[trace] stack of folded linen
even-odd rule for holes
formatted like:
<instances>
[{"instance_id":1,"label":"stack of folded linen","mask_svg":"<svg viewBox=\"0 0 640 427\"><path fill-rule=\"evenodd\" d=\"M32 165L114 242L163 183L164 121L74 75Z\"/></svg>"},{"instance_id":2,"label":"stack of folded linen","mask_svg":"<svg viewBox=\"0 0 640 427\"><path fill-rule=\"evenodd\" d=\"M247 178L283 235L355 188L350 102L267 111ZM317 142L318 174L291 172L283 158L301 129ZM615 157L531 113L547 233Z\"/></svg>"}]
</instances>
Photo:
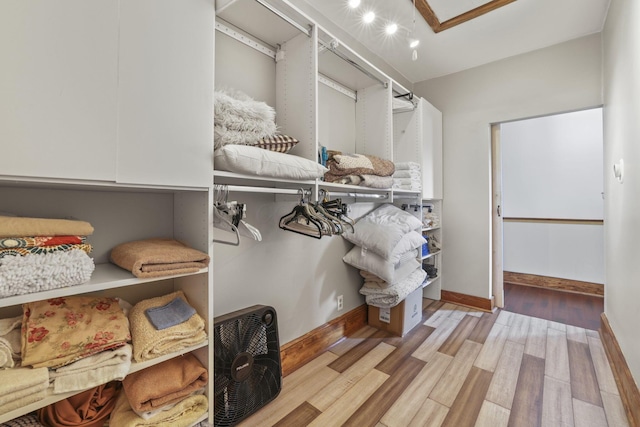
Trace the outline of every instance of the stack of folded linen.
<instances>
[{"instance_id":1,"label":"stack of folded linen","mask_svg":"<svg viewBox=\"0 0 640 427\"><path fill-rule=\"evenodd\" d=\"M22 366L59 368L101 352L125 346L131 339L128 320L117 299L108 297L72 296L33 302L23 304L23 311L21 347Z\"/></svg>"},{"instance_id":2,"label":"stack of folded linen","mask_svg":"<svg viewBox=\"0 0 640 427\"><path fill-rule=\"evenodd\" d=\"M415 162L397 162L395 165L395 171L393 175L393 188L414 191L422 191L421 165Z\"/></svg>"},{"instance_id":3,"label":"stack of folded linen","mask_svg":"<svg viewBox=\"0 0 640 427\"><path fill-rule=\"evenodd\" d=\"M365 296L367 304L383 308L389 308L398 304L410 293L422 285L425 275L417 259L417 251L426 241L422 235L415 230L421 227L420 219L390 204L385 204L357 221L353 232L347 231L342 236L356 245L343 257L343 261L361 270L360 274L366 280L359 292Z\"/></svg>"},{"instance_id":4,"label":"stack of folded linen","mask_svg":"<svg viewBox=\"0 0 640 427\"><path fill-rule=\"evenodd\" d=\"M88 222L75 220L0 216L0 297L19 295L81 284L89 280L95 267L93 261L88 255L93 248L86 242L86 236L93 234L93 228Z\"/></svg>"},{"instance_id":5,"label":"stack of folded linen","mask_svg":"<svg viewBox=\"0 0 640 427\"><path fill-rule=\"evenodd\" d=\"M324 181L374 188L391 188L393 181L394 166L393 162L372 155L354 154L335 152L330 152L330 156L326 163L329 170L324 176Z\"/></svg>"},{"instance_id":6,"label":"stack of folded linen","mask_svg":"<svg viewBox=\"0 0 640 427\"><path fill-rule=\"evenodd\" d=\"M49 385L49 379L48 370L44 368L31 369L27 368L16 368L10 369L0 370L0 415L41 400L46 397L46 391Z\"/></svg>"},{"instance_id":7,"label":"stack of folded linen","mask_svg":"<svg viewBox=\"0 0 640 427\"><path fill-rule=\"evenodd\" d=\"M117 402L111 420L112 425L120 427L139 426L190 426L208 410L208 401L204 393L204 389L208 381L208 371L193 354L189 353L183 356L174 358L129 375L123 381L123 392Z\"/></svg>"},{"instance_id":8,"label":"stack of folded linen","mask_svg":"<svg viewBox=\"0 0 640 427\"><path fill-rule=\"evenodd\" d=\"M203 319L189 303L182 291L177 291L170 294L141 301L132 308L129 314L133 347L133 358L137 363L182 350L206 341L205 323Z\"/></svg>"}]
</instances>

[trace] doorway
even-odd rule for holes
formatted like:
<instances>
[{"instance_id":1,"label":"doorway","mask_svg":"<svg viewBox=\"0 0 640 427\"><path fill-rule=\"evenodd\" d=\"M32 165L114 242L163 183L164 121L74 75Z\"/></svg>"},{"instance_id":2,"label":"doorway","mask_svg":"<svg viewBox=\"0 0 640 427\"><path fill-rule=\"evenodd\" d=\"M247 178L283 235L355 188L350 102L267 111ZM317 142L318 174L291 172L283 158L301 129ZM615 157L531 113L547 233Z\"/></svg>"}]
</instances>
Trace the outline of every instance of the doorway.
<instances>
[{"instance_id":1,"label":"doorway","mask_svg":"<svg viewBox=\"0 0 640 427\"><path fill-rule=\"evenodd\" d=\"M585 110L495 124L491 126L492 146L492 285L496 306L505 307L504 283L508 283L585 294L603 295L604 278L603 163L602 108Z\"/></svg>"}]
</instances>

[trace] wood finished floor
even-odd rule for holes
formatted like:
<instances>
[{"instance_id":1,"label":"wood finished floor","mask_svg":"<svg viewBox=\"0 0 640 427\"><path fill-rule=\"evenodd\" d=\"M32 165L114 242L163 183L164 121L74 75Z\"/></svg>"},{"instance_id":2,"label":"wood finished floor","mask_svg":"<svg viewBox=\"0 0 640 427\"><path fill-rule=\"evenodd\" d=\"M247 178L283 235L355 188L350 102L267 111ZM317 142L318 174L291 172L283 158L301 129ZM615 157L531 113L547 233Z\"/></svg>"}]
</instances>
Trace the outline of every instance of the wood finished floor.
<instances>
[{"instance_id":1,"label":"wood finished floor","mask_svg":"<svg viewBox=\"0 0 640 427\"><path fill-rule=\"evenodd\" d=\"M533 426L554 427L628 427L619 393L597 331L502 310L494 313L483 313L459 306L425 299L422 322L402 339L367 326L284 378L282 391L276 399L244 421L241 426L327 426L386 427L428 426L467 427Z\"/></svg>"}]
</instances>

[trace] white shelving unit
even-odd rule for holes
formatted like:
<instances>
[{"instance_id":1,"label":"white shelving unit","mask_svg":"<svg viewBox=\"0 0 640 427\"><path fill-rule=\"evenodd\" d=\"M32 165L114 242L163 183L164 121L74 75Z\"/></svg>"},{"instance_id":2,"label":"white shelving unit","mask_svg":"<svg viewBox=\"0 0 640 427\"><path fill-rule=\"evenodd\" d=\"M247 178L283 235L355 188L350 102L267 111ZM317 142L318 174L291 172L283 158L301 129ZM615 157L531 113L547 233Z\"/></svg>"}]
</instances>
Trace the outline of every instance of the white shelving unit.
<instances>
[{"instance_id":1,"label":"white shelving unit","mask_svg":"<svg viewBox=\"0 0 640 427\"><path fill-rule=\"evenodd\" d=\"M426 211L431 210L438 218L438 224L430 227L423 227L422 234L428 237L434 237L440 243L440 249L435 252L431 252L425 256L421 256L421 263L433 265L437 270L437 277L428 277L425 282L423 296L429 298L439 300L442 286L442 258L444 247L443 248L442 231L442 200L436 199L424 199L422 202L422 208L423 216Z\"/></svg>"}]
</instances>

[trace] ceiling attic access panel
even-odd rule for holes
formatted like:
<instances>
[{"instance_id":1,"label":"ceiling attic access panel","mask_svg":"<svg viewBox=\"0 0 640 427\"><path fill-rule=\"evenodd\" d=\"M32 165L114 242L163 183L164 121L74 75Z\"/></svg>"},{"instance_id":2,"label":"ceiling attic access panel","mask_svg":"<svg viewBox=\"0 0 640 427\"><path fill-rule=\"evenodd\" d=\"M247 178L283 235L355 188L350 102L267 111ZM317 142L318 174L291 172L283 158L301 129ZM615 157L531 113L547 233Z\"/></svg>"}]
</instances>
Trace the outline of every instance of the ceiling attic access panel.
<instances>
[{"instance_id":1,"label":"ceiling attic access panel","mask_svg":"<svg viewBox=\"0 0 640 427\"><path fill-rule=\"evenodd\" d=\"M392 161L391 120L391 79L346 45L322 28L318 29L319 125L319 143L331 149L354 153L374 155Z\"/></svg>"},{"instance_id":2,"label":"ceiling attic access panel","mask_svg":"<svg viewBox=\"0 0 640 427\"><path fill-rule=\"evenodd\" d=\"M275 108L278 132L294 137L300 141L289 153L315 160L317 154L315 107L317 100L316 77L317 57L315 29L311 20L286 1L272 0L223 0L217 2L216 16L216 27L218 34L216 41L216 89L230 88L240 90L255 99L266 103Z\"/></svg>"}]
</instances>

